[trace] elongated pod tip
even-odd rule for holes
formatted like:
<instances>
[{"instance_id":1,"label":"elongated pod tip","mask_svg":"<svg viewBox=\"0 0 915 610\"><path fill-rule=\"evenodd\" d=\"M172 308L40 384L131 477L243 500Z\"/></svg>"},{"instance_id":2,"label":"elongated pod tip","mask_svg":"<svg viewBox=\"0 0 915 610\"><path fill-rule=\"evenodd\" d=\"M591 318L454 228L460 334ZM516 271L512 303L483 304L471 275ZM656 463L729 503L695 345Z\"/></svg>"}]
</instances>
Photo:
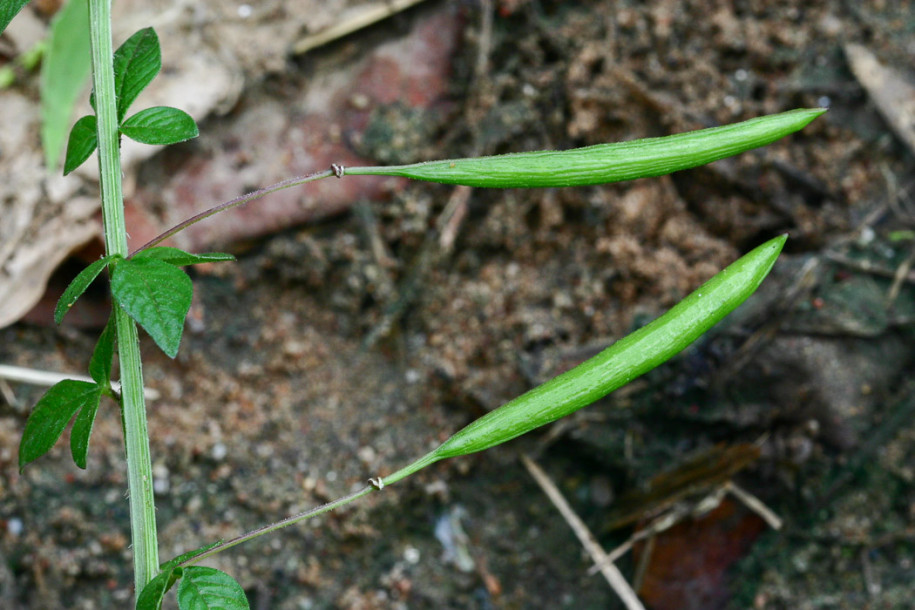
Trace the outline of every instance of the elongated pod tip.
<instances>
[{"instance_id":1,"label":"elongated pod tip","mask_svg":"<svg viewBox=\"0 0 915 610\"><path fill-rule=\"evenodd\" d=\"M800 114L807 114L807 120L802 123L798 128L799 129L803 128L815 119L829 111L828 107L819 107L813 108L799 109L793 112L797 112Z\"/></svg>"},{"instance_id":2,"label":"elongated pod tip","mask_svg":"<svg viewBox=\"0 0 915 610\"><path fill-rule=\"evenodd\" d=\"M764 267L759 275L759 284L766 277L773 267L789 236L786 233L771 239L758 247L753 251L768 251L768 255L762 258L765 262Z\"/></svg>"},{"instance_id":3,"label":"elongated pod tip","mask_svg":"<svg viewBox=\"0 0 915 610\"><path fill-rule=\"evenodd\" d=\"M762 244L753 250L769 250L771 259L767 268L763 275L765 276L774 264L777 258L784 246L789 236L786 232Z\"/></svg>"}]
</instances>

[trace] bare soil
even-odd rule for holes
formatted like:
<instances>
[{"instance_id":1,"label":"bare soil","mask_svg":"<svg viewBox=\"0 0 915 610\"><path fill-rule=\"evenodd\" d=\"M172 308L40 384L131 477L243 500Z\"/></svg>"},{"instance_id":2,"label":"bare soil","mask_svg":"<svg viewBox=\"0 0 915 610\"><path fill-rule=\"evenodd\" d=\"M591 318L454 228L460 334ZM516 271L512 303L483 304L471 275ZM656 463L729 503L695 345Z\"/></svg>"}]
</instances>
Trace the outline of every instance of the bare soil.
<instances>
[{"instance_id":1,"label":"bare soil","mask_svg":"<svg viewBox=\"0 0 915 610\"><path fill-rule=\"evenodd\" d=\"M693 506L731 478L786 521L778 532L742 503L729 499L706 513L692 515L618 563L632 582L644 556L640 595L651 608L906 608L915 572L915 387L912 383L915 294L913 279L913 152L893 136L848 68L842 45L857 41L910 79L915 6L910 2L807 3L756 1L552 2L496 1L489 32L477 3L428 2L386 24L290 61L286 71L247 87L233 112L203 123L201 142L167 150L143 164L137 189L165 189L174 168L207 151L241 114L260 103L292 110L318 67L344 61L444 11L460 22L460 43L451 61L447 102L423 111L400 99L373 108L359 136L341 141L356 156L384 163L586 145L706 127L797 107L830 106L830 112L803 131L763 150L669 177L589 188L489 191L400 183L331 216L255 239L208 244L237 253L239 264L197 268L195 302L179 357L173 362L144 342L146 380L163 395L149 405L162 559L338 497L411 461L476 417L588 356L664 310L736 257L770 236L790 233L786 254L754 299L680 357L567 421L482 454L442 463L349 507L220 555L212 564L238 577L256 608L622 608L562 519L517 459L522 452L535 456L607 550L672 506ZM18 436L40 390L17 385L14 404L0 404L0 605L10 608L126 608L132 596L125 471L117 411L110 404L97 422L86 472L74 467L62 445L20 476L15 468ZM83 370L96 331L20 324L0 330L0 362L51 370ZM709 457L730 447L751 455L736 473ZM665 496L657 474L697 475ZM446 216L451 202L464 216Z\"/></svg>"}]
</instances>

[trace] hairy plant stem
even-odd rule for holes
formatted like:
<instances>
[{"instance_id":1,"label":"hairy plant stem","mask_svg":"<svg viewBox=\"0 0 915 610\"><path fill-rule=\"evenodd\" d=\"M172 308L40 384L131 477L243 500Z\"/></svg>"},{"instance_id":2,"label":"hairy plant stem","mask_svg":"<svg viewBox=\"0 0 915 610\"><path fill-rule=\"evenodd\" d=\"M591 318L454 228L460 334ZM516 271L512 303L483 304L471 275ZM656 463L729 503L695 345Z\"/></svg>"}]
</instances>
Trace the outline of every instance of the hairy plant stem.
<instances>
[{"instance_id":1,"label":"hairy plant stem","mask_svg":"<svg viewBox=\"0 0 915 610\"><path fill-rule=\"evenodd\" d=\"M243 543L272 532L291 526L348 504L388 485L398 481L442 459L433 452L421 458L404 468L382 479L372 479L369 485L352 493L332 501L300 513L289 516L281 520L265 525L226 541L221 542L206 551L181 562L178 566L183 567L192 565Z\"/></svg>"},{"instance_id":2,"label":"hairy plant stem","mask_svg":"<svg viewBox=\"0 0 915 610\"><path fill-rule=\"evenodd\" d=\"M304 512L293 515L276 522L266 525L216 545L201 554L192 557L177 565L181 567L192 565L243 543L264 535L295 524L307 519L312 518L340 507L365 496L379 488L371 485L350 494Z\"/></svg>"},{"instance_id":3,"label":"hairy plant stem","mask_svg":"<svg viewBox=\"0 0 915 610\"><path fill-rule=\"evenodd\" d=\"M263 197L274 192L332 176L334 175L334 170L330 169L288 179L257 190L238 197L210 208L189 218L159 235L131 253L130 257L138 252L157 245L183 230L209 217Z\"/></svg>"},{"instance_id":4,"label":"hairy plant stem","mask_svg":"<svg viewBox=\"0 0 915 610\"><path fill-rule=\"evenodd\" d=\"M129 501L134 561L136 595L158 572L158 551L151 460L143 389L142 368L136 325L123 309L114 303L114 310L120 366L122 412L128 473ZM90 36L98 136L98 151L104 230L107 255L127 256L128 251L122 192L119 135L113 66L113 54L111 30L111 0L89 0Z\"/></svg>"}]
</instances>

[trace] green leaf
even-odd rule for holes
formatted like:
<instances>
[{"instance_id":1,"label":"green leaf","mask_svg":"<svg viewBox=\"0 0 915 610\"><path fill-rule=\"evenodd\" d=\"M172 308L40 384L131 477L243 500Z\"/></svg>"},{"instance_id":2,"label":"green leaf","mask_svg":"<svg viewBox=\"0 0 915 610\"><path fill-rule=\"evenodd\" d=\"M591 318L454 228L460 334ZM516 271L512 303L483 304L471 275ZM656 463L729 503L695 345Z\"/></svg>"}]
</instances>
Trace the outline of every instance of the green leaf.
<instances>
[{"instance_id":1,"label":"green leaf","mask_svg":"<svg viewBox=\"0 0 915 610\"><path fill-rule=\"evenodd\" d=\"M23 7L27 4L28 0L2 0L0 3L0 33L2 33L16 15L20 12Z\"/></svg>"},{"instance_id":2,"label":"green leaf","mask_svg":"<svg viewBox=\"0 0 915 610\"><path fill-rule=\"evenodd\" d=\"M247 610L250 606L243 590L237 581L226 573L210 567L194 566L185 569L183 577L178 585L177 592L178 606L180 610Z\"/></svg>"},{"instance_id":3,"label":"green leaf","mask_svg":"<svg viewBox=\"0 0 915 610\"><path fill-rule=\"evenodd\" d=\"M123 260L113 269L111 283L112 295L117 302L153 339L156 343L169 357L174 358L177 354L184 326L184 321L191 303L193 291L192 282L185 272L163 261L142 258Z\"/></svg>"},{"instance_id":4,"label":"green leaf","mask_svg":"<svg viewBox=\"0 0 915 610\"><path fill-rule=\"evenodd\" d=\"M188 140L198 135L198 129L192 117L183 111L170 107L160 106L145 109L128 118L121 126L121 132L132 139L142 143L156 145L168 145Z\"/></svg>"},{"instance_id":5,"label":"green leaf","mask_svg":"<svg viewBox=\"0 0 915 610\"><path fill-rule=\"evenodd\" d=\"M667 174L701 165L769 144L782 137L801 129L827 110L822 108L796 110L760 117L739 123L662 137L598 145L563 151L545 151L427 162L401 166L340 168L339 175L381 175L400 176L420 180L477 187L506 188L559 187L593 185Z\"/></svg>"},{"instance_id":6,"label":"green leaf","mask_svg":"<svg viewBox=\"0 0 915 610\"><path fill-rule=\"evenodd\" d=\"M231 254L216 252L210 253L194 254L172 247L154 247L139 251L132 257L135 259L154 259L163 261L176 266L182 266L210 262L234 261L235 257Z\"/></svg>"},{"instance_id":7,"label":"green leaf","mask_svg":"<svg viewBox=\"0 0 915 610\"><path fill-rule=\"evenodd\" d=\"M89 372L91 377L97 382L99 386L105 389L110 388L110 379L116 334L114 322L114 314L112 313L97 343L92 355L89 366Z\"/></svg>"},{"instance_id":8,"label":"green leaf","mask_svg":"<svg viewBox=\"0 0 915 610\"><path fill-rule=\"evenodd\" d=\"M40 105L41 123L41 137L46 166L52 170L57 167L75 106L85 88L90 74L91 62L89 31L89 13L87 0L69 0L52 19L48 42L42 64L40 81L41 99ZM83 159L92 153L91 148Z\"/></svg>"},{"instance_id":9,"label":"green leaf","mask_svg":"<svg viewBox=\"0 0 915 610\"><path fill-rule=\"evenodd\" d=\"M109 256L105 256L89 265L78 274L65 290L58 302L55 309L54 316L55 323L60 324L64 316L83 293L99 274L111 261L113 257Z\"/></svg>"},{"instance_id":10,"label":"green leaf","mask_svg":"<svg viewBox=\"0 0 915 610\"><path fill-rule=\"evenodd\" d=\"M136 601L136 610L160 610L163 599L165 595L180 578L183 574L183 568L169 568L162 571L145 586Z\"/></svg>"},{"instance_id":11,"label":"green leaf","mask_svg":"<svg viewBox=\"0 0 915 610\"><path fill-rule=\"evenodd\" d=\"M81 118L74 124L69 136L64 166L64 175L69 174L87 160L97 147L97 121L95 115L88 115Z\"/></svg>"},{"instance_id":12,"label":"green leaf","mask_svg":"<svg viewBox=\"0 0 915 610\"><path fill-rule=\"evenodd\" d=\"M180 564L200 555L221 544L223 540L219 540L208 544L191 551L182 554L160 565L160 570L168 570L176 567Z\"/></svg>"},{"instance_id":13,"label":"green leaf","mask_svg":"<svg viewBox=\"0 0 915 610\"><path fill-rule=\"evenodd\" d=\"M101 386L96 386L95 399L83 405L73 424L70 437L71 450L71 454L75 464L82 469L86 469L87 465L87 457L90 438L96 416L100 403L102 388Z\"/></svg>"},{"instance_id":14,"label":"green leaf","mask_svg":"<svg viewBox=\"0 0 915 610\"><path fill-rule=\"evenodd\" d=\"M158 38L152 27L139 30L119 47L115 52L113 61L117 107L118 123L122 122L129 108L143 89L152 81L161 69L161 52Z\"/></svg>"},{"instance_id":15,"label":"green leaf","mask_svg":"<svg viewBox=\"0 0 915 610\"><path fill-rule=\"evenodd\" d=\"M37 403L26 423L19 449L19 465L20 471L28 464L48 452L58 440L67 424L73 417L76 412L83 408L97 406L101 395L101 389L93 383L67 379L60 382L50 388Z\"/></svg>"}]
</instances>

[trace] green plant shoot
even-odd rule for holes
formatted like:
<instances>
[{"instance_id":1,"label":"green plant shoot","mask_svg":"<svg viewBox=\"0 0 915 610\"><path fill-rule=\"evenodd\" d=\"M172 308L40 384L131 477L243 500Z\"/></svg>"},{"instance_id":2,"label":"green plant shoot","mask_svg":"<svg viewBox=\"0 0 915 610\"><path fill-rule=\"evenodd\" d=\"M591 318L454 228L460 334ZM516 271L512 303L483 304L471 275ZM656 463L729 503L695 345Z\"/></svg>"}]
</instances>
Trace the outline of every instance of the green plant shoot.
<instances>
[{"instance_id":1,"label":"green plant shoot","mask_svg":"<svg viewBox=\"0 0 915 610\"><path fill-rule=\"evenodd\" d=\"M769 273L787 238L775 237L730 265L659 318L617 342L593 358L517 398L468 425L431 452L398 471L349 496L261 528L227 542L207 546L160 565L137 325L141 326L170 358L177 355L192 294L191 278L179 267L233 258L225 253L191 254L175 248L146 248L128 257L121 184L119 145L122 135L147 144L166 145L196 137L198 128L189 114L171 107L146 108L128 117L128 108L161 70L159 40L152 28L141 29L114 51L111 43L110 0L79 0L88 5L90 43L94 91L89 100L94 113L81 118L70 132L63 172L70 173L98 149L106 255L83 270L65 291L54 314L57 323L105 268L110 272L113 312L88 364L92 381L66 380L54 386L41 398L26 423L19 451L20 469L52 449L72 420L71 453L77 466L86 468L90 437L103 395L118 401L125 435L137 606L143 610L159 609L167 591L175 585L180 609L219 607L236 610L249 607L245 592L233 578L217 570L192 564L240 543L322 513L395 482L439 460L477 452L505 442L581 409L679 353L750 296ZM477 187L512 188L583 186L661 175L698 166L762 146L803 128L826 110L816 108L794 110L725 126L674 135L560 151L544 151L386 167L333 167L329 170L283 182L218 206L181 224L152 241L150 246L205 217L281 189L332 176L384 175ZM25 0L0 1L0 32L22 8ZM115 353L119 359L121 393L112 391L111 380ZM79 73L65 87L72 93ZM62 139L52 131L50 141Z\"/></svg>"},{"instance_id":2,"label":"green plant shoot","mask_svg":"<svg viewBox=\"0 0 915 610\"><path fill-rule=\"evenodd\" d=\"M661 364L684 349L748 298L758 287L772 268L787 238L784 234L765 243L739 259L712 278L659 318L615 343L593 358L537 387L468 425L431 452L387 477L370 479L370 485L349 495L242 535L170 563L171 569L189 565L255 538L327 512L400 480L443 459L474 453L508 441L585 407ZM170 575L160 574L155 589L171 579Z\"/></svg>"},{"instance_id":3,"label":"green plant shoot","mask_svg":"<svg viewBox=\"0 0 915 610\"><path fill-rule=\"evenodd\" d=\"M383 484L391 484L439 460L474 453L505 442L581 409L656 367L684 349L747 299L759 286L774 264L787 238L783 235L766 242L730 265L657 319L613 344L597 355L571 370L535 388L475 421L458 432L433 451L415 462L383 479Z\"/></svg>"}]
</instances>

